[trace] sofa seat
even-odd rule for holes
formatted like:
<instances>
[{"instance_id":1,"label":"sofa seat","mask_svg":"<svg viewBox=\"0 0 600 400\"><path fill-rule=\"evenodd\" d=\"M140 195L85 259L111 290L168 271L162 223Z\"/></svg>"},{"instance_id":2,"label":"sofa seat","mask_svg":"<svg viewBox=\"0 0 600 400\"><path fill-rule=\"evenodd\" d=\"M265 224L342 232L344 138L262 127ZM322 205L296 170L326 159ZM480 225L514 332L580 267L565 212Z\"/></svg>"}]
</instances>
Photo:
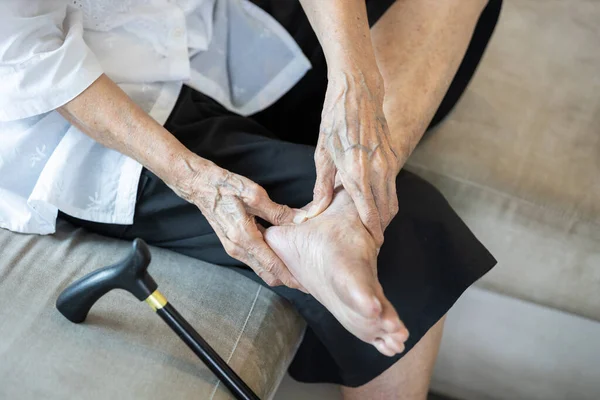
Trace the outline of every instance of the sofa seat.
<instances>
[{"instance_id":1,"label":"sofa seat","mask_svg":"<svg viewBox=\"0 0 600 400\"><path fill-rule=\"evenodd\" d=\"M95 269L116 262L128 252L131 243L101 237L73 227L66 223L59 223L56 236L20 235L0 229L0 386L0 399L150 399L186 398L227 399L233 398L213 375L147 305L125 291L115 290L104 296L92 309L85 323L77 325L66 320L55 308L55 302L60 292L74 280ZM291 308L289 304L268 290L229 269L212 265L162 249L152 248L152 261L149 270L159 285L160 291L257 393L263 399L271 398L294 355L304 330L304 322Z\"/></svg>"},{"instance_id":2,"label":"sofa seat","mask_svg":"<svg viewBox=\"0 0 600 400\"><path fill-rule=\"evenodd\" d=\"M586 0L554 1L507 0L494 37L473 81L454 112L437 130L425 138L409 161L409 168L435 184L500 262L478 285L484 288L600 321L600 24L600 9L597 2Z\"/></svg>"}]
</instances>

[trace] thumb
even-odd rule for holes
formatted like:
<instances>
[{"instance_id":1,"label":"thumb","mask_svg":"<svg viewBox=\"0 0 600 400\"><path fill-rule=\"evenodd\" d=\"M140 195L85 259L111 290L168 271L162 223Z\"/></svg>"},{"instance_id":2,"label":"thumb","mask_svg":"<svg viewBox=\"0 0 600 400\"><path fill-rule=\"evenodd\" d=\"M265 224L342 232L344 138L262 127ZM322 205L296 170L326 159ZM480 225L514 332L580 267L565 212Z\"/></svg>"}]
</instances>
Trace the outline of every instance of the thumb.
<instances>
[{"instance_id":1,"label":"thumb","mask_svg":"<svg viewBox=\"0 0 600 400\"><path fill-rule=\"evenodd\" d=\"M273 225L277 226L291 224L296 224L306 220L306 211L297 209L290 208L290 207L273 202L270 198L266 197L259 206L253 206L254 210L252 210L255 215L267 221Z\"/></svg>"},{"instance_id":2,"label":"thumb","mask_svg":"<svg viewBox=\"0 0 600 400\"><path fill-rule=\"evenodd\" d=\"M330 204L333 198L335 183L336 169L334 164L329 157L324 157L316 163L317 175L314 190L312 205L308 211L306 218L309 219L318 215L324 211Z\"/></svg>"}]
</instances>

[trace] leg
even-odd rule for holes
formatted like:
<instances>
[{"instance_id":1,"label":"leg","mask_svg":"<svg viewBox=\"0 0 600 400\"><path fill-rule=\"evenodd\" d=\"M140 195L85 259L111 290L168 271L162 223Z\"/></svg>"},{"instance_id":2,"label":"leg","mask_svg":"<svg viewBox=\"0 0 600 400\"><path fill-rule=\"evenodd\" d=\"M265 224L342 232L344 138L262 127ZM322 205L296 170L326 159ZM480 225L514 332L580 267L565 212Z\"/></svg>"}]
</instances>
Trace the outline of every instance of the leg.
<instances>
[{"instance_id":1,"label":"leg","mask_svg":"<svg viewBox=\"0 0 600 400\"><path fill-rule=\"evenodd\" d=\"M445 316L442 317L407 354L379 376L362 386L355 388L342 387L344 399L386 399L390 398L401 399L426 399L429 383L442 335ZM411 25L399 22L407 13L405 2L397 1L386 12L371 30L379 66L384 77L387 92L392 94L386 96L385 112L391 131L403 129L402 113L406 110L401 106L405 100L402 96L403 91L397 85L406 86L395 77L398 66L403 64L403 58L411 53L410 47L398 46L397 37L411 37ZM493 0L491 5L484 11L467 52L432 122L434 126L447 115L456 103L471 78L488 42L498 17L500 2ZM462 57L461 53L456 57Z\"/></svg>"},{"instance_id":2,"label":"leg","mask_svg":"<svg viewBox=\"0 0 600 400\"><path fill-rule=\"evenodd\" d=\"M445 317L435 324L413 349L386 371L365 385L356 388L342 387L343 396L345 400L363 399L378 400L394 399L401 400L426 400L431 376L440 345Z\"/></svg>"},{"instance_id":3,"label":"leg","mask_svg":"<svg viewBox=\"0 0 600 400\"><path fill-rule=\"evenodd\" d=\"M470 0L456 10L449 16L441 11L433 13L430 2L414 2L402 0L396 0L371 29L372 39L378 65L384 79L386 91L384 110L392 133L408 129L411 124L406 117L414 114L413 110L430 110L430 114L423 118L421 130L425 129L431 119L430 129L446 117L457 103L472 78L489 42L500 15L502 0L489 0L481 12L481 0ZM420 63L425 67L409 70L404 66L412 64L407 61L416 54L427 54L427 63ZM440 76L445 73L446 84L428 87L423 86L429 74ZM417 104L414 97L406 98L412 93L417 93L425 89L431 94L426 98L427 104ZM414 32L424 30L430 33L426 39ZM450 24L456 28L443 30L438 27L442 24ZM471 23L464 23L477 20L477 24L473 30Z\"/></svg>"}]
</instances>

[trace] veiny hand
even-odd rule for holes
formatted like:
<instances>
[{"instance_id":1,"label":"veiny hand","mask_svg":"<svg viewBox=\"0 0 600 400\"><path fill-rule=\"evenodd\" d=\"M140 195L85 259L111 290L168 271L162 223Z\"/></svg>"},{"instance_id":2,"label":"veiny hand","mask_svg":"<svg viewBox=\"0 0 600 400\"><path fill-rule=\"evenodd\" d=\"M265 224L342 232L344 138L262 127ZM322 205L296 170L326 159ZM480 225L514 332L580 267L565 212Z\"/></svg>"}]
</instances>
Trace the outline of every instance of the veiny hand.
<instances>
[{"instance_id":1,"label":"veiny hand","mask_svg":"<svg viewBox=\"0 0 600 400\"><path fill-rule=\"evenodd\" d=\"M262 233L263 229L255 220L255 215L275 225L292 224L295 218L298 223L304 220L306 213L301 210L296 210L273 202L263 188L249 179L221 168L209 161L202 159L201 168L192 168L195 172L189 182L179 184L179 190L175 189L181 197L197 205L216 233L228 254L249 266L270 286L285 285L289 287L304 290L285 265L265 242Z\"/></svg>"},{"instance_id":2,"label":"veiny hand","mask_svg":"<svg viewBox=\"0 0 600 400\"><path fill-rule=\"evenodd\" d=\"M336 178L336 174L352 198L359 213L361 220L379 246L383 243L383 232L398 211L398 204L395 181L401 167L399 158L391 146L390 134L383 111L383 84L369 84L362 74L346 74L330 77L324 104L319 139L315 154L317 177L314 193L313 208L309 209L308 218L313 217L326 209L332 200Z\"/></svg>"}]
</instances>

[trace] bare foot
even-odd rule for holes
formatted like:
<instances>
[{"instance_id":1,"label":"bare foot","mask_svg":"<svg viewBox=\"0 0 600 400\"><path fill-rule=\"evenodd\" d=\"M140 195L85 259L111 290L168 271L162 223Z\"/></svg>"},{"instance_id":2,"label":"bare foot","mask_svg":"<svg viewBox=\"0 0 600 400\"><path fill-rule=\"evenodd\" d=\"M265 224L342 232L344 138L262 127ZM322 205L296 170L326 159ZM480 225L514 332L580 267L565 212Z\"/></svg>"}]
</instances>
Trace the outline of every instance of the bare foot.
<instances>
[{"instance_id":1,"label":"bare foot","mask_svg":"<svg viewBox=\"0 0 600 400\"><path fill-rule=\"evenodd\" d=\"M318 216L299 225L291 226L275 226L266 230L265 237L267 242L307 291L326 307L346 329L360 339L375 346L383 355L392 356L403 351L408 332L400 320L393 306L385 297L381 286L378 281L376 268L377 254L375 243L361 222L352 200L345 191L341 190L337 192L333 201L327 210Z\"/></svg>"}]
</instances>

